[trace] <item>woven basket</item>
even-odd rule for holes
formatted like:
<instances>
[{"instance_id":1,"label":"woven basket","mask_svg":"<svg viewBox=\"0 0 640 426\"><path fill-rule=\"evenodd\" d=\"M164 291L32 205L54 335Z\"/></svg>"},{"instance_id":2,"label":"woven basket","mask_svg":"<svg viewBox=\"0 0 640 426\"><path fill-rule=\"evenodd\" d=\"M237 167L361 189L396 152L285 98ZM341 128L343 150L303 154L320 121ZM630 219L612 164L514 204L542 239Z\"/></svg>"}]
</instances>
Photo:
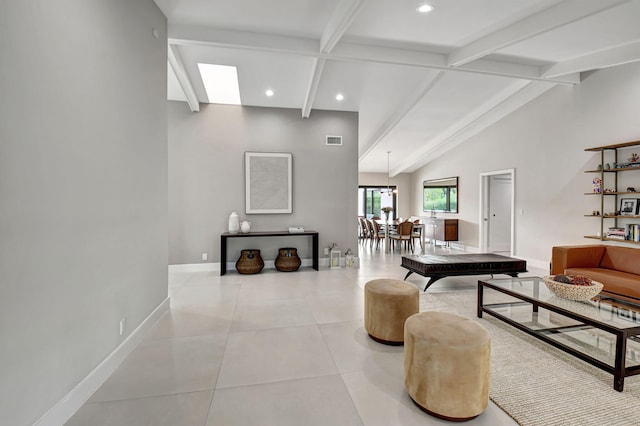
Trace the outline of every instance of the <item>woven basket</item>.
<instances>
[{"instance_id":1,"label":"woven basket","mask_svg":"<svg viewBox=\"0 0 640 426\"><path fill-rule=\"evenodd\" d=\"M286 272L290 272L297 271L301 264L301 260L297 254L297 248L279 248L279 254L275 261L275 266L278 271Z\"/></svg>"},{"instance_id":2,"label":"woven basket","mask_svg":"<svg viewBox=\"0 0 640 426\"><path fill-rule=\"evenodd\" d=\"M240 274L256 274L260 272L264 267L264 263L260 255L260 250L252 249L246 250L241 250L241 255L235 265L237 270Z\"/></svg>"},{"instance_id":3,"label":"woven basket","mask_svg":"<svg viewBox=\"0 0 640 426\"><path fill-rule=\"evenodd\" d=\"M576 285L554 281L554 276L547 276L543 278L545 283L549 290L559 297L571 300L585 302L590 300L602 291L603 287L604 287L602 283L593 280L589 286L584 286Z\"/></svg>"}]
</instances>

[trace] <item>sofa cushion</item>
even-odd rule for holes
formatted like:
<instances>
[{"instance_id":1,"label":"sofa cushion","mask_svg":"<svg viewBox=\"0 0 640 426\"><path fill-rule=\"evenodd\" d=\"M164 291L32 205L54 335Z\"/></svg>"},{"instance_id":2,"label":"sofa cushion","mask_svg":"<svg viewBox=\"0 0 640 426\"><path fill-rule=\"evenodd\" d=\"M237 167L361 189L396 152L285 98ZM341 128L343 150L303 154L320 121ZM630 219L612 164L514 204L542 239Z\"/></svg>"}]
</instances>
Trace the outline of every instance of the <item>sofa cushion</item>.
<instances>
[{"instance_id":1,"label":"sofa cushion","mask_svg":"<svg viewBox=\"0 0 640 426\"><path fill-rule=\"evenodd\" d=\"M634 248L615 246L607 246L603 257L600 263L600 267L633 274L640 275L640 250Z\"/></svg>"},{"instance_id":2,"label":"sofa cushion","mask_svg":"<svg viewBox=\"0 0 640 426\"><path fill-rule=\"evenodd\" d=\"M604 286L603 291L614 294L628 296L636 299L640 299L640 275L637 275L614 270L599 268L569 268L564 271L568 275L582 275L602 283Z\"/></svg>"}]
</instances>

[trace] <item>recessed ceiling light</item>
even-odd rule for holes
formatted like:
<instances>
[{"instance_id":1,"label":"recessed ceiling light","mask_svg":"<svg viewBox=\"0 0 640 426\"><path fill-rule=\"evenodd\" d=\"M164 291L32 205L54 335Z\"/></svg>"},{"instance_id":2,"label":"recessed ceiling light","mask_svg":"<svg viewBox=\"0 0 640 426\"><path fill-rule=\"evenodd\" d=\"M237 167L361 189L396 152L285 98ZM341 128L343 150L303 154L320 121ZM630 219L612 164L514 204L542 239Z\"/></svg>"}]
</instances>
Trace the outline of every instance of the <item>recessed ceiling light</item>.
<instances>
[{"instance_id":1,"label":"recessed ceiling light","mask_svg":"<svg viewBox=\"0 0 640 426\"><path fill-rule=\"evenodd\" d=\"M416 10L421 13L428 13L432 11L433 11L434 7L431 5L426 3L419 6L418 6Z\"/></svg>"},{"instance_id":2,"label":"recessed ceiling light","mask_svg":"<svg viewBox=\"0 0 640 426\"><path fill-rule=\"evenodd\" d=\"M274 95L274 91L271 89L267 89L265 92L266 96L271 97Z\"/></svg>"},{"instance_id":3,"label":"recessed ceiling light","mask_svg":"<svg viewBox=\"0 0 640 426\"><path fill-rule=\"evenodd\" d=\"M210 64L198 63L198 67L205 87L209 103L230 104L239 105L241 104L238 79L236 66L227 66Z\"/></svg>"},{"instance_id":4,"label":"recessed ceiling light","mask_svg":"<svg viewBox=\"0 0 640 426\"><path fill-rule=\"evenodd\" d=\"M344 97L341 93L338 93L336 96L336 100L341 101L345 98Z\"/></svg>"}]
</instances>

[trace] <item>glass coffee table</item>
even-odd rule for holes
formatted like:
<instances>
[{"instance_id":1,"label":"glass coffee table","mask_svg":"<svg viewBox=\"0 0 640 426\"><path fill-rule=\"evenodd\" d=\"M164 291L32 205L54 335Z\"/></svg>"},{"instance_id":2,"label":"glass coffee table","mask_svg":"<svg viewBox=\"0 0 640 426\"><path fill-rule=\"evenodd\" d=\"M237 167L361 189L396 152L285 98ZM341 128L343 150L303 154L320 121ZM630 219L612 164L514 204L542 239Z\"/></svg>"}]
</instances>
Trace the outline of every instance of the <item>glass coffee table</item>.
<instances>
[{"instance_id":1,"label":"glass coffee table","mask_svg":"<svg viewBox=\"0 0 640 426\"><path fill-rule=\"evenodd\" d=\"M554 295L546 286L543 279L539 277L523 277L518 278L478 280L477 316L481 318L486 313L547 343L597 367L612 374L614 378L613 388L619 392L623 391L625 377L640 374L640 305L616 298L602 293L589 302L580 302L564 299Z\"/></svg>"}]
</instances>

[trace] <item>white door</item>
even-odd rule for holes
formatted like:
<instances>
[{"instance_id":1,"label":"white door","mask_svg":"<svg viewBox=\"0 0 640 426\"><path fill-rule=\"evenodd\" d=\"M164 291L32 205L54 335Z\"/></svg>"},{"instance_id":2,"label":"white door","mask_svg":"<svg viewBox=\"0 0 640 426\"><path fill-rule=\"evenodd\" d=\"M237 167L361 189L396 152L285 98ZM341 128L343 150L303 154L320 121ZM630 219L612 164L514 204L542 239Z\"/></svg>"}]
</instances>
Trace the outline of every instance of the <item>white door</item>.
<instances>
[{"instance_id":1,"label":"white door","mask_svg":"<svg viewBox=\"0 0 640 426\"><path fill-rule=\"evenodd\" d=\"M513 170L485 173L481 174L481 212L480 243L481 251L509 255L513 255L514 227L514 175Z\"/></svg>"}]
</instances>

